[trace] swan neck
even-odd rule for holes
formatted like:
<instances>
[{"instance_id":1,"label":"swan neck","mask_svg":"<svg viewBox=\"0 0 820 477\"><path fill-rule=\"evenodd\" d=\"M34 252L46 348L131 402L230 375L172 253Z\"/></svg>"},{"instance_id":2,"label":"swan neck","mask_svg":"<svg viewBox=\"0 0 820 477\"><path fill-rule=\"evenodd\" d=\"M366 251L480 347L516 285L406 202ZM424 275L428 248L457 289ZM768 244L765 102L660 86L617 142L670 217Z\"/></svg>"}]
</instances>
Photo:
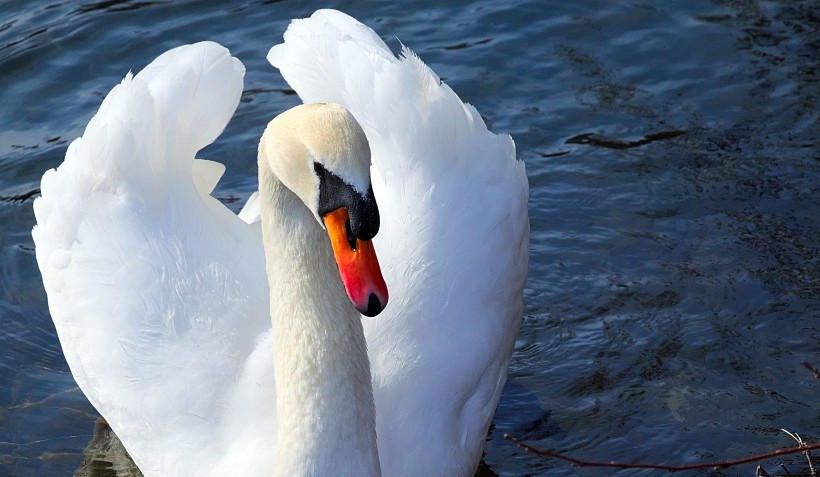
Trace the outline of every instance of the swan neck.
<instances>
[{"instance_id":1,"label":"swan neck","mask_svg":"<svg viewBox=\"0 0 820 477\"><path fill-rule=\"evenodd\" d=\"M264 148L260 148L260 203L267 272L269 277L274 348L274 364L277 400L277 436L276 475L347 475L380 476L375 427L375 417L369 361L360 316L351 305L342 285L326 233L303 202L280 182L267 165Z\"/></svg>"}]
</instances>

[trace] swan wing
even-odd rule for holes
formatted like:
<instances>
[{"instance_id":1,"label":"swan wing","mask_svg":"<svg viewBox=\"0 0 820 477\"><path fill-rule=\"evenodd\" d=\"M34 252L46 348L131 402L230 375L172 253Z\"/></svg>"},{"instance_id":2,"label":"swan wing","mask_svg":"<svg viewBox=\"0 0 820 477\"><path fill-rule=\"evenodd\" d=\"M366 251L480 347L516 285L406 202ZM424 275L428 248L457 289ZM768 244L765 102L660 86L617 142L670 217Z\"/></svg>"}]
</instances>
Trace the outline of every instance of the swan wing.
<instances>
[{"instance_id":1,"label":"swan wing","mask_svg":"<svg viewBox=\"0 0 820 477\"><path fill-rule=\"evenodd\" d=\"M268 291L262 247L257 228L242 221L209 194L225 169L221 164L193 159L196 152L217 139L236 108L242 91L244 68L224 47L206 41L169 50L135 76L130 74L110 92L82 135L69 146L64 163L42 176L42 195L34 204L37 224L33 231L36 256L44 281L52 317L70 369L83 392L114 429L145 475L230 475L211 473L231 454L252 452L275 445L272 367L269 344ZM259 399L268 399L259 416L242 411ZM235 475L255 475L238 465ZM246 425L239 437L231 431ZM272 426L255 434L255 426ZM265 460L257 455L244 461ZM264 391L247 392L260 386Z\"/></svg>"},{"instance_id":2,"label":"swan wing","mask_svg":"<svg viewBox=\"0 0 820 477\"><path fill-rule=\"evenodd\" d=\"M371 29L339 11L319 10L308 19L294 20L286 31L284 43L273 47L267 57L305 102L333 101L346 106L363 126L372 149L372 180L383 223L375 241L391 300L383 314L364 321L374 381L379 451L384 475L473 475L503 386L523 307L523 289L527 274L529 237L527 209L528 185L523 162L517 161L511 136L490 133L476 109L465 103L406 47L397 58Z\"/></svg>"}]
</instances>

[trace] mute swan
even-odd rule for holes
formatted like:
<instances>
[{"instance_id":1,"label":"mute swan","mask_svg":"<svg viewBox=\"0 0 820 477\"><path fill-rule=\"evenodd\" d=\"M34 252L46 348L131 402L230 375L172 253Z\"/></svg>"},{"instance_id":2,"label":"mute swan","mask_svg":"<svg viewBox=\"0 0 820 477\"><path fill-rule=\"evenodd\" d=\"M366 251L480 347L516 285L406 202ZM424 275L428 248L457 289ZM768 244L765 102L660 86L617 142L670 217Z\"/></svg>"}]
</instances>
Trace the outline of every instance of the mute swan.
<instances>
[{"instance_id":1,"label":"mute swan","mask_svg":"<svg viewBox=\"0 0 820 477\"><path fill-rule=\"evenodd\" d=\"M397 59L373 31L338 11L320 10L308 19L294 21L268 57L306 103L337 102L356 118L344 128L306 127L309 105L284 114L272 122L259 144L261 196L253 196L237 217L210 195L225 166L193 158L196 152L217 138L234 112L242 90L244 67L221 46L207 42L170 49L135 76L129 75L109 93L82 136L69 146L64 163L43 175L33 236L52 315L69 367L83 392L107 420L146 476L379 475L400 476L473 476L486 434L503 386L522 310L528 247L527 180L509 136L491 134L474 108L465 104L408 49ZM382 223L374 242L391 301L375 319L353 314L324 233L319 178L324 174L366 200L369 180ZM378 278L369 285L381 303L370 304L370 292L346 288L358 309L383 306ZM372 150L372 166L367 174L365 144L354 138L359 123ZM295 193L270 194L279 180ZM339 321L310 321L332 311ZM363 238L372 235L373 215L362 233ZM363 358L362 326L369 360Z\"/></svg>"}]
</instances>

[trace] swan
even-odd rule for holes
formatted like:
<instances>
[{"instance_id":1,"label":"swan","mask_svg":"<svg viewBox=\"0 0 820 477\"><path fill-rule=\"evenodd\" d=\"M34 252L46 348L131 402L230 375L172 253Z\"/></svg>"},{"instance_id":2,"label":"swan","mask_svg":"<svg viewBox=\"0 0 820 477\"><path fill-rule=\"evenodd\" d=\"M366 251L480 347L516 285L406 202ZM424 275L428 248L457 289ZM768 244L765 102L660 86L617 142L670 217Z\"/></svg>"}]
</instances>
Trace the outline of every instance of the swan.
<instances>
[{"instance_id":1,"label":"swan","mask_svg":"<svg viewBox=\"0 0 820 477\"><path fill-rule=\"evenodd\" d=\"M341 12L322 9L306 19L294 20L267 56L305 103L277 116L266 127L259 144L259 188L237 216L210 195L226 167L194 155L217 138L236 109L243 87L244 66L222 46L208 41L171 49L111 90L81 136L70 144L63 163L44 174L34 208L36 253L57 334L75 380L147 476L306 475L473 476L503 386L522 311L529 236L526 173L509 136L490 133L482 119L407 48L397 58L372 30Z\"/></svg>"}]
</instances>

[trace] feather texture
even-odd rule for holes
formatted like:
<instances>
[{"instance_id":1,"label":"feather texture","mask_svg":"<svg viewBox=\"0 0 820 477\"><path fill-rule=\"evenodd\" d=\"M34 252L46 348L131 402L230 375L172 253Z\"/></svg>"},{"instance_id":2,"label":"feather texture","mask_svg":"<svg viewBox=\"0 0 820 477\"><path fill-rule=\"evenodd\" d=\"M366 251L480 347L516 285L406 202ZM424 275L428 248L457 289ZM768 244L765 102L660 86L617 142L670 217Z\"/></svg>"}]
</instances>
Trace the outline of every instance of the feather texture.
<instances>
[{"instance_id":1,"label":"feather texture","mask_svg":"<svg viewBox=\"0 0 820 477\"><path fill-rule=\"evenodd\" d=\"M43 175L42 196L35 203L36 226L33 235L52 314L68 362L79 385L116 432L146 475L269 475L277 439L267 280L258 222L259 200L254 195L238 217L209 195L224 168L220 164L194 160L196 152L219 136L239 102L244 67L221 46L207 42L173 49L113 89L81 137L70 145L63 164ZM375 242L392 301L378 318L363 318L372 370L380 460L384 475L473 475L502 389L523 306L522 292L527 272L528 235L526 174L509 136L489 133L482 119L407 48L397 59L373 31L343 13L322 9L308 19L294 21L268 57L305 102L334 101L349 109L365 130L373 155L372 180L383 223Z\"/></svg>"}]
</instances>

